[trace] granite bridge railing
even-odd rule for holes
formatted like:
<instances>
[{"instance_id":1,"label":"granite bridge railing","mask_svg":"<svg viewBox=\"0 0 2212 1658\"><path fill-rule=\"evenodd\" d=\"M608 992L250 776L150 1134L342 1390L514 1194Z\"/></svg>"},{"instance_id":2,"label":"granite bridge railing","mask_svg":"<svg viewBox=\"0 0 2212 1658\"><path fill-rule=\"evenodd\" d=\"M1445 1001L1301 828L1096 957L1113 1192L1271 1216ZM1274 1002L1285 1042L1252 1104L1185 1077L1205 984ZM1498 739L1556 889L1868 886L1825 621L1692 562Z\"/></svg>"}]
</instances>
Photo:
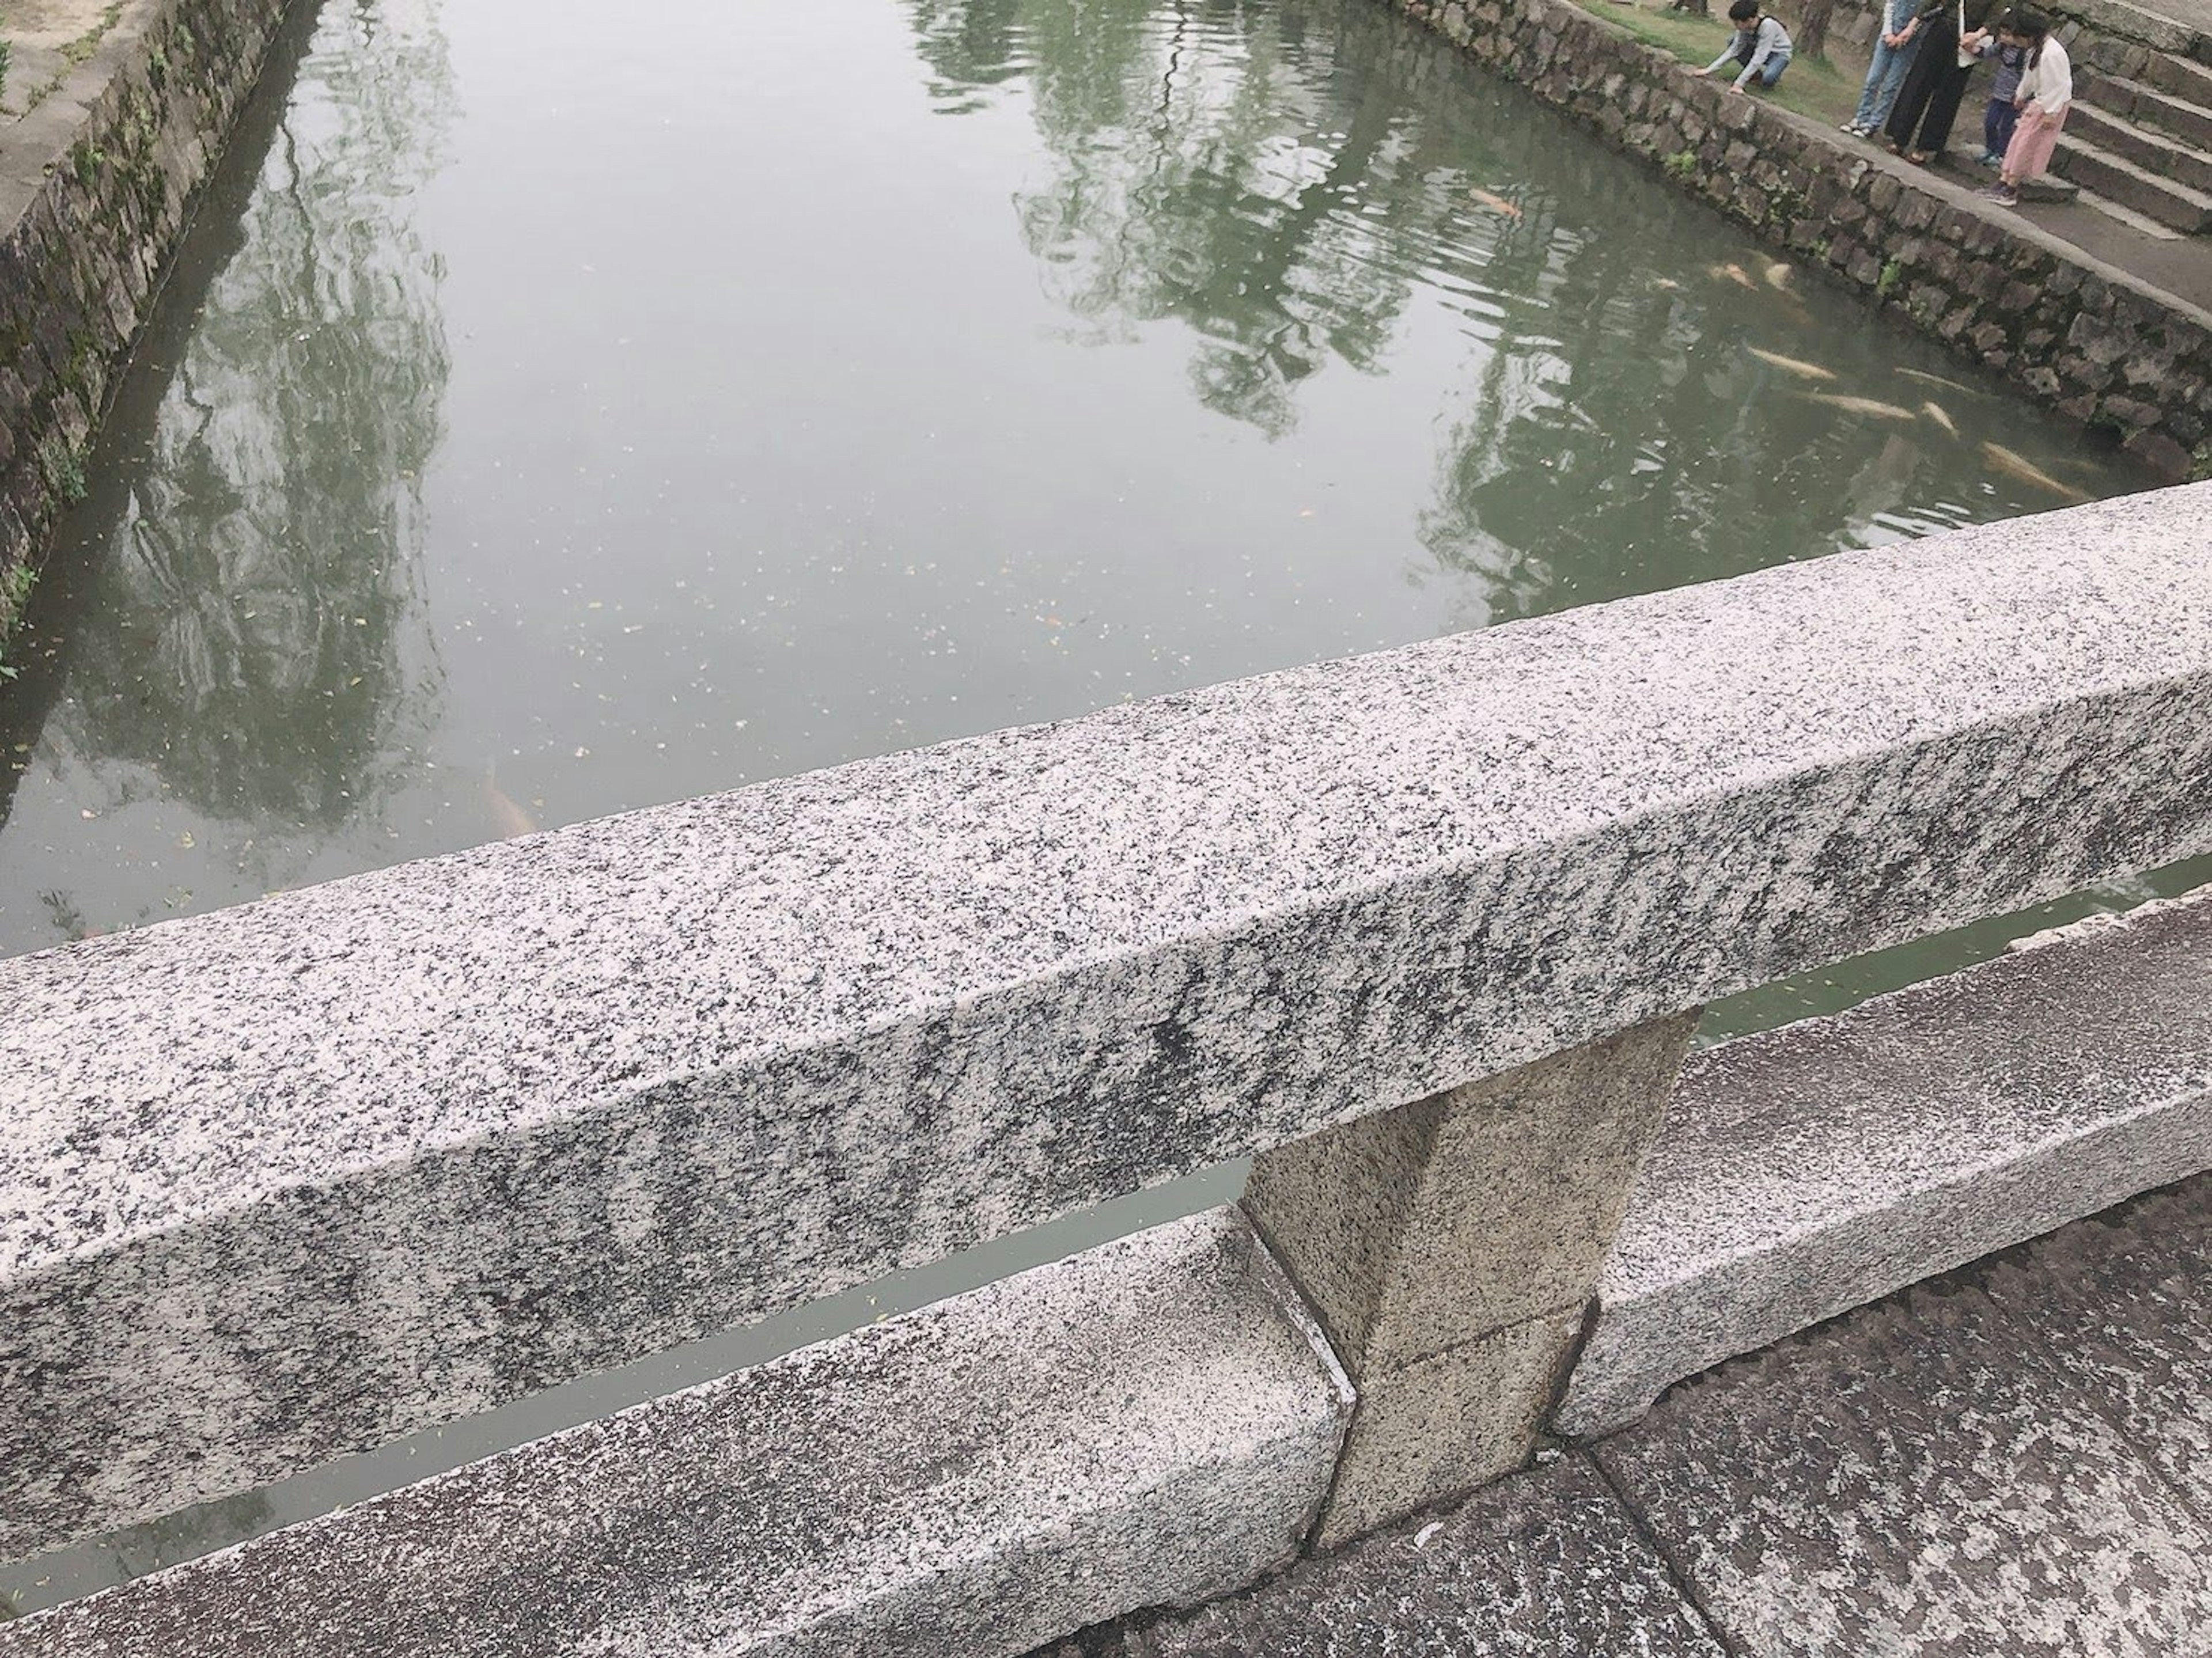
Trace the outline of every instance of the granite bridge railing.
<instances>
[{"instance_id":1,"label":"granite bridge railing","mask_svg":"<svg viewBox=\"0 0 2212 1658\"><path fill-rule=\"evenodd\" d=\"M2193 904L2057 940L1845 1014L1684 1057L1700 1005L1716 997L2212 849L2212 574L2202 552L2212 487L2176 489L1305 668L592 823L0 963L0 1558L22 1558L285 1476L1243 1154L1257 1157L1243 1204L1176 1222L0 1628L0 1654L1018 1653L1126 1610L1209 1596L1523 1464L1546 1432L1591 1433L1633 1418L1668 1382L1904 1282L2211 1163L2212 948Z\"/></svg>"}]
</instances>

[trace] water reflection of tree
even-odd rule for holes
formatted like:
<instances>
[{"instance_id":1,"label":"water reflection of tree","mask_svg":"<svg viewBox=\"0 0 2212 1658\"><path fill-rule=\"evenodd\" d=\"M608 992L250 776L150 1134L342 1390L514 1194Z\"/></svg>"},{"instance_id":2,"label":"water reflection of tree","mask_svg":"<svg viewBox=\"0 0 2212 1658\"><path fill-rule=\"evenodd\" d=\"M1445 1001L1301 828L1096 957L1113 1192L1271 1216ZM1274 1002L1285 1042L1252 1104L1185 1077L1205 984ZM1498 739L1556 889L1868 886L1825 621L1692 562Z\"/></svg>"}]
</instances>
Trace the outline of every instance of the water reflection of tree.
<instances>
[{"instance_id":1,"label":"water reflection of tree","mask_svg":"<svg viewBox=\"0 0 2212 1658\"><path fill-rule=\"evenodd\" d=\"M1327 7L1293 1L1259 9L1230 0L1097 4L1070 0L913 0L910 12L941 109L966 110L1022 69L1055 176L1018 199L1023 233L1053 295L1098 340L1125 337L1144 324L1178 319L1195 333L1193 387L1205 404L1275 434L1295 424L1294 389L1333 357L1361 370L1373 367L1413 290L1412 276L1389 256L1409 229L1449 210L1449 196L1409 167L1408 117L1378 76L1349 112L1311 71L1314 35L1342 36L1347 52L1387 45L1387 32L1340 25Z\"/></svg>"},{"instance_id":2,"label":"water reflection of tree","mask_svg":"<svg viewBox=\"0 0 2212 1658\"><path fill-rule=\"evenodd\" d=\"M1276 434L1294 424L1297 386L1332 357L1363 372L1376 368L1418 290L1439 290L1466 312L1468 331L1486 343L1440 470L1438 504L1423 517L1423 537L1448 566L1481 568L1534 598L1548 562L1522 540L1511 550L1470 511L1487 478L1536 472L1567 408L1631 361L1642 371L1619 402L1648 409L1658 337L1686 342L1662 301L1650 318L1604 313L1656 297L1632 239L1582 237L1559 223L1556 136L1486 107L1472 83L1409 97L1442 76L1474 75L1386 9L1287 0L1261 8L1224 0L914 0L912 16L943 107L961 109L1026 67L1036 117L1057 175L1019 200L1024 233L1054 295L1104 340L1164 318L1183 320L1200 337L1192 377L1207 404ZM1506 192L1511 211L1475 205L1476 191Z\"/></svg>"},{"instance_id":3,"label":"water reflection of tree","mask_svg":"<svg viewBox=\"0 0 2212 1658\"><path fill-rule=\"evenodd\" d=\"M1716 516L1728 510L1729 477L1758 465L1759 446L1738 401L1717 397L1693 360L1708 326L1698 308L1672 286L1660 286L1634 240L1560 231L1553 240L1547 308L1553 319L1543 345L1524 340L1492 353L1482 366L1480 388L1450 429L1438 458L1436 501L1420 515L1419 537L1442 567L1483 575L1487 609L1468 624L1534 613L1571 601L1575 573L1589 569L1595 551L1679 559L1705 544ZM1718 466L1681 465L1685 448L1722 454Z\"/></svg>"},{"instance_id":4,"label":"water reflection of tree","mask_svg":"<svg viewBox=\"0 0 2212 1658\"><path fill-rule=\"evenodd\" d=\"M965 113L987 105L992 89L1019 76L1026 65L1020 46L1024 0L911 0L909 11L921 55L935 75L929 90L937 106L945 113Z\"/></svg>"},{"instance_id":5,"label":"water reflection of tree","mask_svg":"<svg viewBox=\"0 0 2212 1658\"><path fill-rule=\"evenodd\" d=\"M362 3L327 11L249 206L237 249L216 276L160 408L146 455L131 461L130 499L102 556L81 636L72 641L69 702L58 714L66 745L83 758L141 762L173 792L213 815L333 825L393 785L435 685L420 590L421 470L437 440L448 359L438 299L439 267L410 221L412 194L434 170L454 106L447 49L431 14L404 5Z\"/></svg>"},{"instance_id":6,"label":"water reflection of tree","mask_svg":"<svg viewBox=\"0 0 2212 1658\"><path fill-rule=\"evenodd\" d=\"M1443 416L1433 500L1415 530L1433 564L1409 578L1458 577L1464 626L1771 563L1779 546L1814 551L1836 544L1845 513L1867 507L1850 488L1896 431L1837 422L1735 349L1746 322L1810 320L1789 296L1683 269L1664 280L1653 255L1675 212L1655 188L1385 8L1302 0L908 0L940 108L969 111L1022 77L1053 171L1018 200L1022 231L1053 295L1102 343L1176 319L1196 335L1192 382L1206 404L1276 436L1294 427L1299 386L1330 361L1376 371L1421 293L1461 312L1468 377ZM1879 467L1903 500L1915 474Z\"/></svg>"}]
</instances>

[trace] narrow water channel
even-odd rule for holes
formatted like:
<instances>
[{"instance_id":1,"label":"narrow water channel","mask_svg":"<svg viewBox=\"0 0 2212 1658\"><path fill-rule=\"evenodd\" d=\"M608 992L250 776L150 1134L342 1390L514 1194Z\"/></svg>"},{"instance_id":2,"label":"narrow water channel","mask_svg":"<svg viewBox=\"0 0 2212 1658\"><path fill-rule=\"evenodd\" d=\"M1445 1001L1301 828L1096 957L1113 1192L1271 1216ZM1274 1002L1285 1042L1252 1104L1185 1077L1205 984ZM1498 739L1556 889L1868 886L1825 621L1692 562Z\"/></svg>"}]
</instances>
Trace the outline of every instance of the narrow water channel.
<instances>
[{"instance_id":1,"label":"narrow water channel","mask_svg":"<svg viewBox=\"0 0 2212 1658\"><path fill-rule=\"evenodd\" d=\"M2146 480L1757 246L1370 0L825 0L799 7L678 0L619 28L599 9L503 0L330 0L263 134L233 155L64 531L0 717L0 952L135 926L484 839L1158 692L2135 489Z\"/></svg>"}]
</instances>

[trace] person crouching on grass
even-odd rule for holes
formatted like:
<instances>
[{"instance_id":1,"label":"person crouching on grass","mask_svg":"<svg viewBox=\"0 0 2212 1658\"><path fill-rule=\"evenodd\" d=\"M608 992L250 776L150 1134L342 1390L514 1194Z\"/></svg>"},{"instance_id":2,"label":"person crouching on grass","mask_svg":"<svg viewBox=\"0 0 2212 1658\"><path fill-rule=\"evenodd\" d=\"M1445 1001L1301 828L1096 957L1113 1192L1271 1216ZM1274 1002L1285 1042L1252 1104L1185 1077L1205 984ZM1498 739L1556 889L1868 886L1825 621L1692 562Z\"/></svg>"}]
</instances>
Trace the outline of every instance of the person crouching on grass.
<instances>
[{"instance_id":1,"label":"person crouching on grass","mask_svg":"<svg viewBox=\"0 0 2212 1658\"><path fill-rule=\"evenodd\" d=\"M2042 176L2048 166L2070 106L2072 89L2070 64L2063 43L2051 37L2049 20L2035 12L2021 11L2014 19L2014 33L2027 51L2026 64L2014 100L2019 112L2017 125L2004 156L1998 184L1984 194L2001 205L2018 206L2020 184Z\"/></svg>"},{"instance_id":2,"label":"person crouching on grass","mask_svg":"<svg viewBox=\"0 0 2212 1658\"><path fill-rule=\"evenodd\" d=\"M1755 78L1762 90L1773 88L1792 58L1793 49L1790 36L1778 21L1763 14L1758 0L1733 0L1728 15L1736 29L1727 50L1709 66L1691 71L1694 76L1709 76L1732 61L1743 66L1729 90L1741 94Z\"/></svg>"}]
</instances>

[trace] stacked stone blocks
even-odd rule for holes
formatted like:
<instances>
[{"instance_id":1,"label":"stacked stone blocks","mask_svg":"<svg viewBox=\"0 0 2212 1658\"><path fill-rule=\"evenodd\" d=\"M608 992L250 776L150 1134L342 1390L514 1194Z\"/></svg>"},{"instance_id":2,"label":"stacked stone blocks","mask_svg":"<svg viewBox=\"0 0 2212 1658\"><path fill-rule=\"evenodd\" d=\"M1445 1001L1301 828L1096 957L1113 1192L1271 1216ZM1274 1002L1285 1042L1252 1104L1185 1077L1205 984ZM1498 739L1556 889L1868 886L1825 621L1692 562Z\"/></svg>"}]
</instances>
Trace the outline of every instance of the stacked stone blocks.
<instances>
[{"instance_id":1,"label":"stacked stone blocks","mask_svg":"<svg viewBox=\"0 0 2212 1658\"><path fill-rule=\"evenodd\" d=\"M196 191L210 173L256 79L288 0L161 0L129 8L72 78L18 124L5 158L11 177L0 190L0 575L37 561L58 513L84 495L85 449L184 228ZM0 613L0 638L17 619Z\"/></svg>"}]
</instances>

